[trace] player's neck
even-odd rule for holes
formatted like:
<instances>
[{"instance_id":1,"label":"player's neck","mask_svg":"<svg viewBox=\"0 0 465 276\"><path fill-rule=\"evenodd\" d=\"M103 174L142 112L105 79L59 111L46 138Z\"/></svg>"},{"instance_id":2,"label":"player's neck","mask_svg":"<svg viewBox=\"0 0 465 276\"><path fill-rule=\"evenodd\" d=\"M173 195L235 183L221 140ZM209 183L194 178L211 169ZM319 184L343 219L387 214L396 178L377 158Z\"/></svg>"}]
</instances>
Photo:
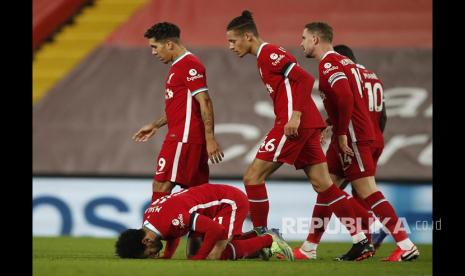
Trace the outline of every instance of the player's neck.
<instances>
[{"instance_id":1,"label":"player's neck","mask_svg":"<svg viewBox=\"0 0 465 276\"><path fill-rule=\"evenodd\" d=\"M322 44L322 46L318 52L317 54L318 58L318 60L322 60L324 56L325 56L327 52L332 51L334 51L333 47L330 45L325 45L323 46Z\"/></svg>"},{"instance_id":2,"label":"player's neck","mask_svg":"<svg viewBox=\"0 0 465 276\"><path fill-rule=\"evenodd\" d=\"M251 48L250 53L256 56L257 56L258 48L259 50L260 46L265 42L260 38L254 38L254 40L253 40Z\"/></svg>"},{"instance_id":3,"label":"player's neck","mask_svg":"<svg viewBox=\"0 0 465 276\"><path fill-rule=\"evenodd\" d=\"M184 46L176 46L174 50L171 62L173 62L177 60L188 51L187 50Z\"/></svg>"}]
</instances>

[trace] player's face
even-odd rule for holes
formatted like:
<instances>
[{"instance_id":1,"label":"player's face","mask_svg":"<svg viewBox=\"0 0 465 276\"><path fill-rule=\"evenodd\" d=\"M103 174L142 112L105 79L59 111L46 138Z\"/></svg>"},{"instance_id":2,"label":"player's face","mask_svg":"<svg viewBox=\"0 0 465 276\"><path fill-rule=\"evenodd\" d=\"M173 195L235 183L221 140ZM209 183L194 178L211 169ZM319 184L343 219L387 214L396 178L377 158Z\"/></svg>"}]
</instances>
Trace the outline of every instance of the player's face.
<instances>
[{"instance_id":1,"label":"player's face","mask_svg":"<svg viewBox=\"0 0 465 276\"><path fill-rule=\"evenodd\" d=\"M303 30L302 37L302 41L300 45L302 48L306 57L309 58L315 58L315 54L314 52L316 44L317 38L313 33L310 33L306 28Z\"/></svg>"},{"instance_id":2,"label":"player's face","mask_svg":"<svg viewBox=\"0 0 465 276\"><path fill-rule=\"evenodd\" d=\"M229 30L226 34L227 39L229 43L229 49L235 53L240 57L244 57L248 52L249 54L250 46L245 34L240 34L237 32L233 30Z\"/></svg>"},{"instance_id":3,"label":"player's face","mask_svg":"<svg viewBox=\"0 0 465 276\"><path fill-rule=\"evenodd\" d=\"M147 238L144 238L143 242L145 246L145 251L144 249L143 256L146 258L158 258L159 256L159 254L163 246L161 242L157 239L155 240Z\"/></svg>"},{"instance_id":4,"label":"player's face","mask_svg":"<svg viewBox=\"0 0 465 276\"><path fill-rule=\"evenodd\" d=\"M168 52L167 43L165 42L157 42L154 38L150 38L149 40L149 44L152 50L152 55L153 55L159 59L162 62L166 64L170 61L170 57L171 57L169 50Z\"/></svg>"}]
</instances>

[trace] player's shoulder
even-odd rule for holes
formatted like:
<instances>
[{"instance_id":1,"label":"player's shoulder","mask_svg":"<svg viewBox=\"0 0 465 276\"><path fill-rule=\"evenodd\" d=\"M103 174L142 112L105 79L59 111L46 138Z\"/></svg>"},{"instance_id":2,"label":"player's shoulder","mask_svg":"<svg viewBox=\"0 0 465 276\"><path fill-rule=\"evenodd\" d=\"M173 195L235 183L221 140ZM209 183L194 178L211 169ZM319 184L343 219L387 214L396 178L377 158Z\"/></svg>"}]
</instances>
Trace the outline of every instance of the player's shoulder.
<instances>
[{"instance_id":1,"label":"player's shoulder","mask_svg":"<svg viewBox=\"0 0 465 276\"><path fill-rule=\"evenodd\" d=\"M189 52L179 63L179 67L184 69L188 69L188 70L193 68L198 69L205 69L205 67L199 58L193 54Z\"/></svg>"},{"instance_id":2,"label":"player's shoulder","mask_svg":"<svg viewBox=\"0 0 465 276\"><path fill-rule=\"evenodd\" d=\"M340 59L341 55L331 53L327 55L320 61L318 68L319 68L320 75L327 76L331 75L332 72L342 71L343 70L342 65L340 62L341 58Z\"/></svg>"},{"instance_id":3,"label":"player's shoulder","mask_svg":"<svg viewBox=\"0 0 465 276\"><path fill-rule=\"evenodd\" d=\"M273 44L268 43L261 47L261 49L258 58L261 59L267 59L271 61L272 61L276 60L279 56L285 54L283 53L287 53L287 50L284 48L280 46Z\"/></svg>"},{"instance_id":4,"label":"player's shoulder","mask_svg":"<svg viewBox=\"0 0 465 276\"><path fill-rule=\"evenodd\" d=\"M369 69L362 65L358 64L357 63L357 68L358 68L361 74L364 79L378 80L379 82L379 79L376 73L373 71Z\"/></svg>"}]
</instances>

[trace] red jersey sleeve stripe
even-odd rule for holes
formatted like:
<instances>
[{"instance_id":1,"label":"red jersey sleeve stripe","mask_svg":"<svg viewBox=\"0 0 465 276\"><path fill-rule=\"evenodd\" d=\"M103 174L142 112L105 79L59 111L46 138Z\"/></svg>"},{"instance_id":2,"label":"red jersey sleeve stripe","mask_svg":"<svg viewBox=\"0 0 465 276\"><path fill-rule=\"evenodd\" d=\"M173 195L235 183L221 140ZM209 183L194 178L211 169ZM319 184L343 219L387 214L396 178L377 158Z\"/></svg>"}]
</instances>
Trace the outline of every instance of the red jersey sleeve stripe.
<instances>
[{"instance_id":1,"label":"red jersey sleeve stripe","mask_svg":"<svg viewBox=\"0 0 465 276\"><path fill-rule=\"evenodd\" d=\"M145 227L156 234L161 237L163 237L160 232L160 231L157 230L149 221L145 220L143 224L144 228Z\"/></svg>"},{"instance_id":2,"label":"red jersey sleeve stripe","mask_svg":"<svg viewBox=\"0 0 465 276\"><path fill-rule=\"evenodd\" d=\"M342 76L346 77L345 73L343 72L337 72L333 74L328 78L328 82L329 84L333 83L334 79L336 79L338 77Z\"/></svg>"},{"instance_id":3,"label":"red jersey sleeve stripe","mask_svg":"<svg viewBox=\"0 0 465 276\"><path fill-rule=\"evenodd\" d=\"M334 79L330 84L331 87L333 87L333 86L338 80L342 79L346 79L348 78L344 75L345 76L341 76Z\"/></svg>"},{"instance_id":4,"label":"red jersey sleeve stripe","mask_svg":"<svg viewBox=\"0 0 465 276\"><path fill-rule=\"evenodd\" d=\"M191 227L191 228L194 232L196 229L196 224L198 216L199 216L198 213L193 213L193 217L194 216L192 220Z\"/></svg>"},{"instance_id":5,"label":"red jersey sleeve stripe","mask_svg":"<svg viewBox=\"0 0 465 276\"><path fill-rule=\"evenodd\" d=\"M290 65L289 66L284 73L284 77L287 78L289 74L296 64L297 63L293 63Z\"/></svg>"},{"instance_id":6,"label":"red jersey sleeve stripe","mask_svg":"<svg viewBox=\"0 0 465 276\"><path fill-rule=\"evenodd\" d=\"M209 89L206 87L202 88L196 90L192 92L191 93L192 96L196 96L195 95L200 93L201 92L206 91Z\"/></svg>"}]
</instances>

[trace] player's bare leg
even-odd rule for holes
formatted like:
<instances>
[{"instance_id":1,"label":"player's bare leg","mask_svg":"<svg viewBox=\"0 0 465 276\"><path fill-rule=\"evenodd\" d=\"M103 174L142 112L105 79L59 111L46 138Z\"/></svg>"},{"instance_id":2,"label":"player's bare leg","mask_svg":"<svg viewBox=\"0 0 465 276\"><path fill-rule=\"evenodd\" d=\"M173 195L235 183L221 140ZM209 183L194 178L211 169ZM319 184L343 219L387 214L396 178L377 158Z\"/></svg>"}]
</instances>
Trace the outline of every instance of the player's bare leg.
<instances>
[{"instance_id":1,"label":"player's bare leg","mask_svg":"<svg viewBox=\"0 0 465 276\"><path fill-rule=\"evenodd\" d=\"M269 209L269 203L265 184L265 180L282 165L282 163L265 161L257 158L248 166L243 179L250 206L250 215L254 228L261 227L267 227L267 220Z\"/></svg>"},{"instance_id":2,"label":"player's bare leg","mask_svg":"<svg viewBox=\"0 0 465 276\"><path fill-rule=\"evenodd\" d=\"M389 231L397 244L396 250L387 258L383 261L409 261L417 258L420 254L417 248L409 238L406 232L402 226L393 207L380 191L377 188L374 176L369 176L367 177L363 177L352 181L352 185L360 196L369 205L371 209Z\"/></svg>"},{"instance_id":3,"label":"player's bare leg","mask_svg":"<svg viewBox=\"0 0 465 276\"><path fill-rule=\"evenodd\" d=\"M331 180L332 180L334 184L340 188L342 191L346 186L342 185L345 183L345 178L341 176L340 176L330 173Z\"/></svg>"}]
</instances>

